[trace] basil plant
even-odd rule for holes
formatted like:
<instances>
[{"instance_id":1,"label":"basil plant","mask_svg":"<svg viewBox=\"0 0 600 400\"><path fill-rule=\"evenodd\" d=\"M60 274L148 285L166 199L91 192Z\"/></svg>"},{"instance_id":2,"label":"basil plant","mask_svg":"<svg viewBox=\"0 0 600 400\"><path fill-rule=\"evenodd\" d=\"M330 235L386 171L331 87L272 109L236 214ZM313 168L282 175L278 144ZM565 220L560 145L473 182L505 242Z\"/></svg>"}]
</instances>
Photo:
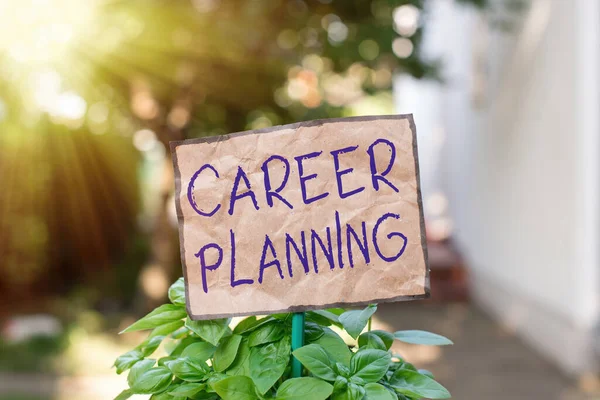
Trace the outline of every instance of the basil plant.
<instances>
[{"instance_id":1,"label":"basil plant","mask_svg":"<svg viewBox=\"0 0 600 400\"><path fill-rule=\"evenodd\" d=\"M114 400L125 400L136 394L151 395L150 400L251 400L266 399L289 400L392 400L445 399L450 397L449 392L435 380L430 372L418 369L398 355L389 350L395 340L416 344L437 345L450 345L451 341L439 335L421 331L400 331L393 333L380 330L370 330L370 320L377 308L374 304L362 310L332 309L306 312L305 345L291 352L291 314L277 314L259 318L254 316L245 318L234 327L230 327L230 319L192 321L186 314L183 278L169 288L170 304L162 305L123 331L151 330L147 339L134 349L118 357L114 365L118 374L128 371L128 387ZM291 364L292 354L305 368L302 377L291 378ZM356 345L349 346L338 333L343 331L356 340ZM157 359L152 356L161 344L168 355Z\"/></svg>"}]
</instances>

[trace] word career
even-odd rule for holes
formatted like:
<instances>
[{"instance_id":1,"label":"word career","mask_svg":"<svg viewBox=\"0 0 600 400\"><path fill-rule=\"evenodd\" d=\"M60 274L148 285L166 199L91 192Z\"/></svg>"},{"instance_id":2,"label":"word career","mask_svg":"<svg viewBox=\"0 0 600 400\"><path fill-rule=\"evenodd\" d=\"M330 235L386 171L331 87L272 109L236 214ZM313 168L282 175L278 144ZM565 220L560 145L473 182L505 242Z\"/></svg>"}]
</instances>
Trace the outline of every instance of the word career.
<instances>
[{"instance_id":1,"label":"word career","mask_svg":"<svg viewBox=\"0 0 600 400\"><path fill-rule=\"evenodd\" d=\"M272 208L276 199L291 210L295 208L285 197L283 193L290 179L291 170L290 163L286 158L278 155L273 155L262 163L261 169L263 174L264 190L267 205ZM379 191L382 183L398 193L398 188L386 178L393 166L396 158L396 149L393 143L385 139L377 139L370 145L366 151L368 155L371 183L374 190ZM306 205L325 199L331 193L325 192L310 196L307 189L309 181L318 179L318 173L305 174L306 164L312 159L316 159L324 156L322 151L304 154L294 157L297 165L297 177L302 196L302 202ZM336 183L338 196L343 199L356 195L365 190L364 186L346 190L345 191L342 178L354 171L352 167L341 169L341 155L348 156L357 151L360 146L350 146L330 152ZM255 191L251 187L247 174L242 167L238 166L236 175L231 190L228 211L229 215L233 215L236 202L246 197L251 200L255 209L260 209ZM205 164L195 172L189 183L187 191L187 198L191 206L197 214L207 217L213 217L220 209L222 204L217 204L209 211L203 210L198 203L194 191L197 181L208 174L214 174L213 178L221 178L218 171L212 164ZM385 162L385 166L379 172L375 153L377 146L387 148L389 157ZM284 167L284 174L280 183L274 183L271 178L271 166L276 163ZM240 190L240 185L246 186Z\"/></svg>"}]
</instances>

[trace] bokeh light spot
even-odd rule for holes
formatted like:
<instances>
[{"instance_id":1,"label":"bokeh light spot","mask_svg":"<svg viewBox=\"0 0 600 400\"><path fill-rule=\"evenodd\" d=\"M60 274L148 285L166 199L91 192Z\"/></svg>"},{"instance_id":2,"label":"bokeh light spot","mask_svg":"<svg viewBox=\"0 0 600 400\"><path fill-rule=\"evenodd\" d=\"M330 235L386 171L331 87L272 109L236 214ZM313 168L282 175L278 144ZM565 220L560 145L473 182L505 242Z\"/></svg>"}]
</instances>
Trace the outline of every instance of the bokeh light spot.
<instances>
[{"instance_id":1,"label":"bokeh light spot","mask_svg":"<svg viewBox=\"0 0 600 400\"><path fill-rule=\"evenodd\" d=\"M196 9L197 10L202 13L207 13L215 10L218 8L220 1L218 0L192 0L192 4Z\"/></svg>"},{"instance_id":2,"label":"bokeh light spot","mask_svg":"<svg viewBox=\"0 0 600 400\"><path fill-rule=\"evenodd\" d=\"M135 92L132 97L131 103L133 112L138 116L143 119L151 119L155 118L158 114L159 110L158 105L152 96L148 91L144 90L140 90Z\"/></svg>"},{"instance_id":3,"label":"bokeh light spot","mask_svg":"<svg viewBox=\"0 0 600 400\"><path fill-rule=\"evenodd\" d=\"M1 98L0 100L0 122L4 120L6 118L7 112L6 106L3 100Z\"/></svg>"},{"instance_id":4,"label":"bokeh light spot","mask_svg":"<svg viewBox=\"0 0 600 400\"><path fill-rule=\"evenodd\" d=\"M156 135L152 130L148 129L143 129L134 133L133 138L133 144L138 150L142 152L146 152L152 150L157 144L157 139Z\"/></svg>"},{"instance_id":5,"label":"bokeh light spot","mask_svg":"<svg viewBox=\"0 0 600 400\"><path fill-rule=\"evenodd\" d=\"M334 21L327 27L329 41L335 43L340 43L347 39L348 33L348 28L343 22L339 21Z\"/></svg>"},{"instance_id":6,"label":"bokeh light spot","mask_svg":"<svg viewBox=\"0 0 600 400\"><path fill-rule=\"evenodd\" d=\"M60 94L57 99L56 103L54 103L50 110L50 114L58 119L63 119L73 121L80 120L85 114L87 107L87 103L81 96L74 92L69 91Z\"/></svg>"},{"instance_id":7,"label":"bokeh light spot","mask_svg":"<svg viewBox=\"0 0 600 400\"><path fill-rule=\"evenodd\" d=\"M336 22L340 22L341 20L337 15L333 14L327 14L321 18L321 25L323 29L328 30L329 27L331 23Z\"/></svg>"},{"instance_id":8,"label":"bokeh light spot","mask_svg":"<svg viewBox=\"0 0 600 400\"><path fill-rule=\"evenodd\" d=\"M412 36L416 31L418 27L420 11L416 6L410 4L406 4L396 8L393 13L394 24L394 28L399 34L403 36L408 37Z\"/></svg>"},{"instance_id":9,"label":"bokeh light spot","mask_svg":"<svg viewBox=\"0 0 600 400\"><path fill-rule=\"evenodd\" d=\"M306 56L302 59L302 64L304 68L309 69L317 73L321 73L322 72L324 67L324 63L321 57L316 54L310 54Z\"/></svg>"},{"instance_id":10,"label":"bokeh light spot","mask_svg":"<svg viewBox=\"0 0 600 400\"><path fill-rule=\"evenodd\" d=\"M168 123L173 127L179 129L183 128L188 123L190 118L190 114L189 110L185 107L181 105L176 105L171 111L168 116Z\"/></svg>"},{"instance_id":11,"label":"bokeh light spot","mask_svg":"<svg viewBox=\"0 0 600 400\"><path fill-rule=\"evenodd\" d=\"M293 30L288 29L281 31L277 38L277 43L279 47L283 49L288 50L292 49L298 45L299 39L297 33Z\"/></svg>"},{"instance_id":12,"label":"bokeh light spot","mask_svg":"<svg viewBox=\"0 0 600 400\"><path fill-rule=\"evenodd\" d=\"M369 61L376 59L379 54L379 45L374 40L369 39L361 41L358 48L360 56Z\"/></svg>"},{"instance_id":13,"label":"bokeh light spot","mask_svg":"<svg viewBox=\"0 0 600 400\"><path fill-rule=\"evenodd\" d=\"M109 114L109 108L104 102L98 102L89 107L88 114L88 118L92 123L97 124L102 124L106 122Z\"/></svg>"},{"instance_id":14,"label":"bokeh light spot","mask_svg":"<svg viewBox=\"0 0 600 400\"><path fill-rule=\"evenodd\" d=\"M33 65L43 64L61 59L65 54L71 42L85 33L89 23L95 14L97 1L91 0L87 1L73 0L28 0L10 1L2 0L0 4L0 51L5 51L12 60L18 64Z\"/></svg>"},{"instance_id":15,"label":"bokeh light spot","mask_svg":"<svg viewBox=\"0 0 600 400\"><path fill-rule=\"evenodd\" d=\"M400 58L406 58L410 57L413 51L414 47L410 39L404 38L397 38L393 41L392 48L395 55Z\"/></svg>"}]
</instances>

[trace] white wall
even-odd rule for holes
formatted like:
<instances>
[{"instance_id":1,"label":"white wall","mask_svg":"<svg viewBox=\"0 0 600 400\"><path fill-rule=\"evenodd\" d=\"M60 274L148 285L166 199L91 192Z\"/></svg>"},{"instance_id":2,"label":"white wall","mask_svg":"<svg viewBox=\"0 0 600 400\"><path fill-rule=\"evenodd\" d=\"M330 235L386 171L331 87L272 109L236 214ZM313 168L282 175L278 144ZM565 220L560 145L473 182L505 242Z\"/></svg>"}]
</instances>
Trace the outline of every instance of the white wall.
<instances>
[{"instance_id":1,"label":"white wall","mask_svg":"<svg viewBox=\"0 0 600 400\"><path fill-rule=\"evenodd\" d=\"M600 222L598 218L600 169L600 2L585 0L534 0L520 27L512 35L491 30L482 56L487 65L483 70L474 68L473 55L486 32L481 30L480 17L473 11L455 6L451 0L440 0L430 14L438 23L432 23L426 39L432 53L442 55L447 65L448 81L441 97L442 110L437 117L445 127L446 141L441 173L455 226L454 237L467 259L472 273L472 288L476 301L568 372L577 373L595 369L597 358L592 350L595 338L594 328L598 318ZM475 108L473 79L483 72L487 73L482 105Z\"/></svg>"}]
</instances>

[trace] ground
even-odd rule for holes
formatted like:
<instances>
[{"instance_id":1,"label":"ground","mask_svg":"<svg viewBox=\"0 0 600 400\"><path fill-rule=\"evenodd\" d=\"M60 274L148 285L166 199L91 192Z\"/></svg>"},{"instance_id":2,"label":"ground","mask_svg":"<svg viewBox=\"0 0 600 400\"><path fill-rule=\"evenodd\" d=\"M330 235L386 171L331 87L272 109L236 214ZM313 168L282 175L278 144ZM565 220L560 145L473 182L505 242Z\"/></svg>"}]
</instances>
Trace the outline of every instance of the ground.
<instances>
[{"instance_id":1,"label":"ground","mask_svg":"<svg viewBox=\"0 0 600 400\"><path fill-rule=\"evenodd\" d=\"M430 304L425 302L380 305L373 328L390 330L411 329L423 329L446 335L454 341L456 345L441 348L395 344L395 351L420 368L425 368L433 372L438 380L451 391L456 400L600 400L600 395L586 394L578 391L575 383L561 374L559 370L528 348L516 337L506 332L475 307L466 303L448 304ZM107 364L105 375L58 378L44 375L0 374L0 400L110 400L125 387L124 377L117 377Z\"/></svg>"},{"instance_id":2,"label":"ground","mask_svg":"<svg viewBox=\"0 0 600 400\"><path fill-rule=\"evenodd\" d=\"M439 381L449 389L455 399L464 400L585 400L600 400L600 395L584 394L576 389L575 383L561 374L559 370L522 343L518 338L510 334L493 322L482 312L473 306L462 303L446 305L410 303L412 304L386 304L379 307L377 325L387 329L419 329L428 330L445 335L452 339L456 345L440 348L431 348L420 346L401 346L397 351L419 367L431 370Z\"/></svg>"}]
</instances>

